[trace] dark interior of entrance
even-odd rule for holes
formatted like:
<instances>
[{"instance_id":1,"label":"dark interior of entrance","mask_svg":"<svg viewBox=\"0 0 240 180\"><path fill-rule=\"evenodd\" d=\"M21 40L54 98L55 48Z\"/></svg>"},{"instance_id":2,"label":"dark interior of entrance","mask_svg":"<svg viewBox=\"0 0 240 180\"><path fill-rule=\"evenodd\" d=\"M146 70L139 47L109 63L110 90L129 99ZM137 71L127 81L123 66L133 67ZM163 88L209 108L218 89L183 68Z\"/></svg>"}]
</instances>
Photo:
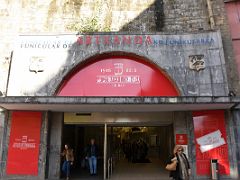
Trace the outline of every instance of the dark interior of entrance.
<instances>
[{"instance_id":1,"label":"dark interior of entrance","mask_svg":"<svg viewBox=\"0 0 240 180\"><path fill-rule=\"evenodd\" d=\"M107 174L108 178L114 179L115 174L122 177L129 176L128 174L131 170L131 174L134 175L134 168L136 168L136 173L141 172L145 174L150 173L158 176L161 172L166 174L164 167L168 158L172 153L174 143L173 132L173 125L167 125L163 126L108 126L107 131ZM77 178L90 179L94 178L89 175L88 164L87 160L84 161L85 153L85 149L91 138L95 138L99 148L98 167L98 175L93 179L103 179L103 161L104 155L103 151L104 147L104 126L82 125L69 125L65 124L63 130L62 145L62 149L64 148L64 144L69 144L74 149L75 161L72 167L72 177ZM155 168L156 172L153 171ZM144 167L140 166L144 165ZM149 168L145 167L149 166Z\"/></svg>"},{"instance_id":2,"label":"dark interior of entrance","mask_svg":"<svg viewBox=\"0 0 240 180\"><path fill-rule=\"evenodd\" d=\"M74 151L74 163L71 169L71 176L74 178L79 178L88 179L90 176L88 168L88 162L86 158L85 160L86 154L86 148L92 138L94 138L95 139L99 149L97 165L98 172L98 176L101 180L103 176L103 155L104 133L104 127L102 126L98 126L76 125L69 125L65 124L63 128L62 147L63 150L65 144L69 144L70 146Z\"/></svg>"},{"instance_id":3,"label":"dark interior of entrance","mask_svg":"<svg viewBox=\"0 0 240 180\"><path fill-rule=\"evenodd\" d=\"M131 162L135 163L139 162L140 163L152 158L156 158L160 159L165 162L169 156L174 143L173 140L173 129L171 125L167 126L156 126L152 127L150 126L144 127L140 126L124 127L109 127L108 137L110 152L110 154L114 154L117 152L119 152Z\"/></svg>"}]
</instances>

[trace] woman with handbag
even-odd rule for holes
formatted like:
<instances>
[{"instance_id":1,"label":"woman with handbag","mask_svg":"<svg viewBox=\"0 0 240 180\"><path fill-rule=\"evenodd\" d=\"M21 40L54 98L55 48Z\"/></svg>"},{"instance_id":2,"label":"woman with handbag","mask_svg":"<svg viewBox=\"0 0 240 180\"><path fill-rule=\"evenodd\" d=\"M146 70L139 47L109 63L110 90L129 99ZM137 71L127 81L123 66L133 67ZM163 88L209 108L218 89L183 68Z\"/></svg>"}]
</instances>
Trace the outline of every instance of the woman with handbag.
<instances>
[{"instance_id":1,"label":"woman with handbag","mask_svg":"<svg viewBox=\"0 0 240 180\"><path fill-rule=\"evenodd\" d=\"M173 152L174 154L174 156L169 160L167 164L166 169L170 171L170 175L169 176L174 180L189 180L190 178L191 169L190 168L189 162L186 156L183 152L184 150L182 146L180 145L176 145Z\"/></svg>"}]
</instances>

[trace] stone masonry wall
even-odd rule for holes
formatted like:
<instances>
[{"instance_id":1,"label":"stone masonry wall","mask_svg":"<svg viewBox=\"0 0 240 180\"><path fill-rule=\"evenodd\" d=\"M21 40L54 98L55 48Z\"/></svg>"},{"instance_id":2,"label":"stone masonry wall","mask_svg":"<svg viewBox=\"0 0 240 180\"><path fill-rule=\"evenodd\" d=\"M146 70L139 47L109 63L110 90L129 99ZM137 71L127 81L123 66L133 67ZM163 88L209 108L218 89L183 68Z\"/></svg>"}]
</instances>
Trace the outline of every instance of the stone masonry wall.
<instances>
[{"instance_id":1,"label":"stone masonry wall","mask_svg":"<svg viewBox=\"0 0 240 180\"><path fill-rule=\"evenodd\" d=\"M219 28L221 32L225 56L227 74L228 74L229 89L233 91L238 95L240 94L240 85L239 76L238 76L236 63L233 50L232 40L228 23L225 9L224 4L222 0L214 0L216 1L212 1L213 14L215 23L216 24L216 28Z\"/></svg>"},{"instance_id":2,"label":"stone masonry wall","mask_svg":"<svg viewBox=\"0 0 240 180\"><path fill-rule=\"evenodd\" d=\"M4 110L0 109L0 156L2 157L6 157L6 147L4 145L6 137L6 129L7 123L8 113L3 111ZM4 167L6 166L6 161L4 161L4 158L1 158L0 161L0 177L2 177L4 173L3 168Z\"/></svg>"},{"instance_id":3,"label":"stone masonry wall","mask_svg":"<svg viewBox=\"0 0 240 180\"><path fill-rule=\"evenodd\" d=\"M161 31L174 33L185 32L196 32L210 29L208 13L206 5L206 0L145 0L147 1L137 0L132 1L124 0L44 0L40 1L26 0L15 1L11 0L0 0L0 21L1 25L0 30L0 36L1 40L0 47L0 90L5 96L11 52L14 48L14 44L16 37L20 34L31 34L48 33L55 34L59 33L100 31L106 32L111 31L134 32L136 33ZM225 15L224 4L223 0L212 0L214 18L216 22L216 27L221 29L222 36L225 53L227 71L230 90L239 91L238 88L239 81L236 72L228 26Z\"/></svg>"},{"instance_id":4,"label":"stone masonry wall","mask_svg":"<svg viewBox=\"0 0 240 180\"><path fill-rule=\"evenodd\" d=\"M19 42L13 55L7 95L10 96L53 96L57 91L63 81L74 69L78 70L91 61L97 58L104 58L104 55L125 55L132 57L137 57L143 59L147 62L153 63L163 71L176 85L179 90L180 95L185 96L226 96L228 93L228 88L221 36L218 30L216 33L215 31L202 33L190 33L182 35L146 34L142 36L125 34L120 35L112 33L84 35L76 36L75 34L71 35L51 36L23 36L19 37ZM191 69L189 63L195 61L191 58L197 55L203 57L205 68L199 71ZM126 44L123 39L127 37L131 40L130 44ZM136 39L143 39L144 43L140 42L136 44ZM110 39L106 44L106 38ZM97 72L101 74L100 68ZM39 57L42 63L38 62ZM20 81L24 78L24 82Z\"/></svg>"},{"instance_id":5,"label":"stone masonry wall","mask_svg":"<svg viewBox=\"0 0 240 180\"><path fill-rule=\"evenodd\" d=\"M198 32L210 30L209 20L209 16L206 5L206 0L118 0L17 0L0 0L0 71L0 96L6 94L8 79L8 73L11 57L11 53L14 49L14 43L19 34L60 34L76 32L103 32L117 31L125 32L144 33L162 31L167 33ZM239 94L240 92L239 80L237 75L233 53L230 34L224 7L224 2L221 0L211 0L216 28L219 28L221 32L228 79L229 90L233 90ZM0 129L4 130L4 136L1 140L0 151L2 155L0 176L2 176L6 164L7 151L11 121L7 121L7 115L1 112L0 117L1 126ZM47 114L42 125L41 140L41 158L39 162L46 164L46 150ZM193 128L190 115L186 114L183 118L188 117L187 127L178 132L187 132L189 136L193 138ZM239 112L234 112L233 124L236 132L235 139L238 139L239 126ZM39 174L43 177L45 173L44 165L39 168ZM194 153L194 146L188 149ZM180 121L175 123L175 126L179 125ZM240 145L236 143L237 149L239 149ZM195 159L191 157L193 165ZM239 165L239 152L237 155ZM186 131L190 128L190 132ZM193 143L193 139L189 140Z\"/></svg>"}]
</instances>

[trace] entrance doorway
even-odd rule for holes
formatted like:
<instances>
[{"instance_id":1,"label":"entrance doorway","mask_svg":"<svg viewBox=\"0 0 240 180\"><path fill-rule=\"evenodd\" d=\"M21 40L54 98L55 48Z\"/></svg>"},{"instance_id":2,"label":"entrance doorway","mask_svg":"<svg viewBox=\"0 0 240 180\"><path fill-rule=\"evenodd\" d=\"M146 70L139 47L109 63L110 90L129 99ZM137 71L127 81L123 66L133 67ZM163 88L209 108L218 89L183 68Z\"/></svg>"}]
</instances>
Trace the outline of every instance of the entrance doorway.
<instances>
[{"instance_id":1,"label":"entrance doorway","mask_svg":"<svg viewBox=\"0 0 240 180\"><path fill-rule=\"evenodd\" d=\"M76 150L75 154L81 154L81 150L89 140L87 127L93 127L97 124L103 124L93 131L99 132L98 143L102 152L103 163L98 167L103 170L103 178L113 178L117 173L118 168L122 162L126 159L131 162L127 165L132 165L131 163L154 165L153 161L156 159L161 163L153 167L160 170L159 165L164 164L165 158L171 154L173 141L173 112L159 112L164 110L160 108L154 109L147 104L137 105L132 108L126 103L123 112L117 102L114 106L107 106L110 108L105 108L99 104L95 105L97 112L93 112L92 105L87 103L84 110L79 108L80 113L64 113L64 121L73 124L69 129L63 132L63 141L71 142ZM64 77L64 81L60 84L57 91L55 92L57 96L84 96L104 97L119 96L124 97L133 96L137 97L156 96L179 96L180 92L174 82L161 68L150 63L148 59L140 58L133 54L119 55L115 51L115 55L107 54L89 59L89 63L80 64L75 70L70 72ZM139 155L135 156L131 156L131 160L129 160L121 147L127 140L134 140L146 143L148 147L147 154L144 159L139 158ZM133 130L130 139L123 139L121 133L119 141L119 134L116 135L115 132L125 131L127 127ZM141 137L143 134L135 132L133 128L144 130L145 125L146 133L147 138ZM162 132L161 128L166 129L166 135L160 137L158 133L150 134L148 133L157 131ZM77 169L83 155L77 156L76 169ZM137 168L140 171L147 175L146 170ZM82 173L79 173L78 177L82 177ZM146 179L149 179L150 172L147 176ZM129 172L124 170L123 174ZM80 112L87 112L85 115ZM136 135L136 140L132 137ZM169 132L168 125L171 130ZM144 154L142 151L140 154Z\"/></svg>"},{"instance_id":2,"label":"entrance doorway","mask_svg":"<svg viewBox=\"0 0 240 180\"><path fill-rule=\"evenodd\" d=\"M106 178L115 180L122 179L144 179L142 178L151 179L158 177L168 177L168 173L164 168L167 160L171 154L174 144L173 131L173 127L170 123L170 125L139 126L135 125L129 126L118 126L108 125L107 130L107 135L106 172ZM62 150L65 144L69 144L74 150L74 155L75 159L74 164L72 167L71 176L72 179L104 179L104 125L71 124L64 124L62 140ZM91 138L95 139L99 149L97 164L97 176L90 176L88 160L86 158L86 148Z\"/></svg>"},{"instance_id":3,"label":"entrance doorway","mask_svg":"<svg viewBox=\"0 0 240 180\"><path fill-rule=\"evenodd\" d=\"M165 169L166 162L171 155L172 150L174 145L173 132L173 125L166 125L164 126L125 126L119 127L113 126L108 128L108 140L109 144L108 148L108 163L111 163L108 167L108 178L113 180L128 179L153 179L161 177L162 178L168 178L168 173Z\"/></svg>"},{"instance_id":4,"label":"entrance doorway","mask_svg":"<svg viewBox=\"0 0 240 180\"><path fill-rule=\"evenodd\" d=\"M71 168L71 179L103 179L103 155L104 133L104 127L100 125L95 125L73 124L64 124L63 130L62 143L62 149L64 149L64 145L67 144L74 150L74 162ZM97 175L93 177L91 175L90 176L88 159L86 157L86 149L88 145L89 145L92 138L94 138L98 147L97 168ZM63 163L63 159L61 163L62 164ZM62 176L63 178L63 173Z\"/></svg>"}]
</instances>

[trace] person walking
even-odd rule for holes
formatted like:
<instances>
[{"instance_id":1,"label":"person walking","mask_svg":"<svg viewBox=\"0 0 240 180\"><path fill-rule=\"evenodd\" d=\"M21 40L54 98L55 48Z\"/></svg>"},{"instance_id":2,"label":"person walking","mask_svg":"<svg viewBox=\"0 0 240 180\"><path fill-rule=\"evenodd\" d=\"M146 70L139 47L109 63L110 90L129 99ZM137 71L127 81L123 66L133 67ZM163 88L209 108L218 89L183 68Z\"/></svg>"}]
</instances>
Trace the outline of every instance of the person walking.
<instances>
[{"instance_id":1,"label":"person walking","mask_svg":"<svg viewBox=\"0 0 240 180\"><path fill-rule=\"evenodd\" d=\"M97 175L97 163L98 151L98 147L95 143L95 139L92 138L90 141L90 143L87 147L86 149L87 153L86 151L87 157L86 157L88 160L89 164L90 174L91 176L96 175Z\"/></svg>"},{"instance_id":2,"label":"person walking","mask_svg":"<svg viewBox=\"0 0 240 180\"><path fill-rule=\"evenodd\" d=\"M173 154L174 154L172 158L170 159L169 160L167 164L172 164L176 163L176 167L175 170L170 170L170 174L169 176L174 180L189 180L190 178L191 171L190 167L189 162L184 152L183 146L179 145L177 145L174 147Z\"/></svg>"},{"instance_id":3,"label":"person walking","mask_svg":"<svg viewBox=\"0 0 240 180\"><path fill-rule=\"evenodd\" d=\"M65 144L63 152L61 154L64 158L64 162L62 166L62 171L63 171L65 175L67 180L69 180L70 174L70 169L72 164L73 166L74 157L73 153L73 149L70 148L68 144Z\"/></svg>"}]
</instances>

